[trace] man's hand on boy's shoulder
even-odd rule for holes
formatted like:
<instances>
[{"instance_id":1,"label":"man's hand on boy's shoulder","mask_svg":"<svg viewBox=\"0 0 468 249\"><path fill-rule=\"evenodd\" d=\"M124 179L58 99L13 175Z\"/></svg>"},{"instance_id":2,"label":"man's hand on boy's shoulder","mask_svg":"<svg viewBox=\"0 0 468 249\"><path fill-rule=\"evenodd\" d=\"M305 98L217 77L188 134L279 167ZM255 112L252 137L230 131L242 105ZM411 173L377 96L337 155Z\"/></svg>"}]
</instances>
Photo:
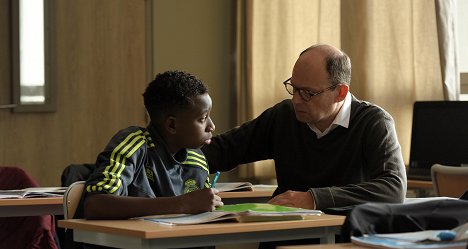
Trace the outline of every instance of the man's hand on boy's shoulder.
<instances>
[{"instance_id":1,"label":"man's hand on boy's shoulder","mask_svg":"<svg viewBox=\"0 0 468 249\"><path fill-rule=\"evenodd\" d=\"M221 199L217 194L218 190L211 188L205 188L207 189L196 190L180 196L179 197L181 201L182 212L180 213L194 214L203 212L214 211L216 207L224 205Z\"/></svg>"}]
</instances>

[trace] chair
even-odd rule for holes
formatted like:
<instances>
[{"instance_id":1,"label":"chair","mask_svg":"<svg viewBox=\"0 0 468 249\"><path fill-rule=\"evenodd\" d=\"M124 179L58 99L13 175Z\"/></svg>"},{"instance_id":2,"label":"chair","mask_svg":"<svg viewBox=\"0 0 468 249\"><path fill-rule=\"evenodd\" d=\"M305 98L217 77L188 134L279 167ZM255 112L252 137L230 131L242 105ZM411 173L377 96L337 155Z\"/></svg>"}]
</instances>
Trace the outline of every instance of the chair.
<instances>
[{"instance_id":1,"label":"chair","mask_svg":"<svg viewBox=\"0 0 468 249\"><path fill-rule=\"evenodd\" d=\"M65 167L62 173L61 178L61 187L69 187L74 183L80 181L85 181L89 176L92 172L95 166L91 163L82 163L78 164L71 164ZM65 229L57 227L56 229L56 233L60 240L61 248L68 248L70 249L81 248L81 246L77 246L77 243L74 242L72 236L72 230L66 231ZM70 208L68 207L66 202L64 202L64 213L69 216L61 215L57 215L56 220L66 219L70 219L76 216L77 207L80 205L70 199L70 203ZM71 205L74 204L72 209ZM78 203L80 200L78 198Z\"/></svg>"},{"instance_id":2,"label":"chair","mask_svg":"<svg viewBox=\"0 0 468 249\"><path fill-rule=\"evenodd\" d=\"M453 197L458 198L464 194L468 189L468 167L449 166L438 164L434 164L431 168L431 174L434 190L436 195L440 196Z\"/></svg>"},{"instance_id":3,"label":"chair","mask_svg":"<svg viewBox=\"0 0 468 249\"><path fill-rule=\"evenodd\" d=\"M85 181L78 181L73 183L69 186L64 194L63 204L64 210L64 218L67 219L73 219L74 216L82 197L85 186Z\"/></svg>"},{"instance_id":4,"label":"chair","mask_svg":"<svg viewBox=\"0 0 468 249\"><path fill-rule=\"evenodd\" d=\"M58 245L55 239L55 229L54 216L50 215L42 215L40 216L8 217L0 217L0 248L32 248L57 249ZM0 189L21 189L31 187L39 187L39 185L35 179L24 170L18 167L14 167L0 166Z\"/></svg>"},{"instance_id":5,"label":"chair","mask_svg":"<svg viewBox=\"0 0 468 249\"><path fill-rule=\"evenodd\" d=\"M95 164L89 163L85 163L81 164L71 164L66 167L63 171L61 177L61 186L63 187L67 187L71 185L73 183L77 181L82 181L87 180L87 179L94 169L95 168Z\"/></svg>"}]
</instances>

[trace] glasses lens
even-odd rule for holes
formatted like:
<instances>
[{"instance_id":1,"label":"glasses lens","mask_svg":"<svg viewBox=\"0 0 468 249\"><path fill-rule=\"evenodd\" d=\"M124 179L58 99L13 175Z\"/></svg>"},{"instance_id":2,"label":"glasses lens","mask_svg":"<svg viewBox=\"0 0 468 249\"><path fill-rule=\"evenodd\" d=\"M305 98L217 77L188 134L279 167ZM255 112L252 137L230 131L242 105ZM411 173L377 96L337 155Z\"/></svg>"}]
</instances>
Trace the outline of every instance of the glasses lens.
<instances>
[{"instance_id":1,"label":"glasses lens","mask_svg":"<svg viewBox=\"0 0 468 249\"><path fill-rule=\"evenodd\" d=\"M307 90L302 90L302 88L299 92L300 95L303 100L307 102L308 101L310 100L311 96L310 94L305 91Z\"/></svg>"},{"instance_id":2,"label":"glasses lens","mask_svg":"<svg viewBox=\"0 0 468 249\"><path fill-rule=\"evenodd\" d=\"M287 92L292 95L294 94L294 88L290 83L286 83L284 84Z\"/></svg>"}]
</instances>

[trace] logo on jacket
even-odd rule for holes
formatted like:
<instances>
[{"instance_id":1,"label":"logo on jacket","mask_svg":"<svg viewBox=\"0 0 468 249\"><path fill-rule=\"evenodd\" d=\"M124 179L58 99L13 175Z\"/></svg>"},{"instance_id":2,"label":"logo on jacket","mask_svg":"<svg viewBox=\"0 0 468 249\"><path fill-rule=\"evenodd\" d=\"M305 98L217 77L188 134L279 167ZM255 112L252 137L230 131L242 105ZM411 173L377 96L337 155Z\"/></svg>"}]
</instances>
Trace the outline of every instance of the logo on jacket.
<instances>
[{"instance_id":1,"label":"logo on jacket","mask_svg":"<svg viewBox=\"0 0 468 249\"><path fill-rule=\"evenodd\" d=\"M153 171L149 168L145 168L147 178L149 179L147 180L150 180L154 182L155 181L154 179L154 175Z\"/></svg>"},{"instance_id":2,"label":"logo on jacket","mask_svg":"<svg viewBox=\"0 0 468 249\"><path fill-rule=\"evenodd\" d=\"M193 179L189 179L185 181L184 186L184 193L188 193L199 189L199 187L197 185L195 180Z\"/></svg>"}]
</instances>

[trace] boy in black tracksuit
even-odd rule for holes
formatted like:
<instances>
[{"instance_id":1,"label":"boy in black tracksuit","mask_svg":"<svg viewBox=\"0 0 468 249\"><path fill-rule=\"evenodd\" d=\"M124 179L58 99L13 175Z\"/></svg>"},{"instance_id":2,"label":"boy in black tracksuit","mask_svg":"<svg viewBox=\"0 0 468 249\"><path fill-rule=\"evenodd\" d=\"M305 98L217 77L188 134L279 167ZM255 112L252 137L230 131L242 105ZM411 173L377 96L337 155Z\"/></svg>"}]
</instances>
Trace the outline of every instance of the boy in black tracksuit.
<instances>
[{"instance_id":1,"label":"boy in black tracksuit","mask_svg":"<svg viewBox=\"0 0 468 249\"><path fill-rule=\"evenodd\" d=\"M145 106L151 119L150 123L147 128L137 127L129 127L120 131L114 135L106 147L97 157L95 169L86 182L86 190L83 211L84 217L88 219L124 219L141 216L160 214L186 213L191 214L214 210L218 206L223 204L215 189L210 189L207 161L203 153L199 148L205 144L210 143L215 126L210 117L212 102L206 86L197 78L187 73L178 71L169 71L158 75L148 86L143 94Z\"/></svg>"}]
</instances>

